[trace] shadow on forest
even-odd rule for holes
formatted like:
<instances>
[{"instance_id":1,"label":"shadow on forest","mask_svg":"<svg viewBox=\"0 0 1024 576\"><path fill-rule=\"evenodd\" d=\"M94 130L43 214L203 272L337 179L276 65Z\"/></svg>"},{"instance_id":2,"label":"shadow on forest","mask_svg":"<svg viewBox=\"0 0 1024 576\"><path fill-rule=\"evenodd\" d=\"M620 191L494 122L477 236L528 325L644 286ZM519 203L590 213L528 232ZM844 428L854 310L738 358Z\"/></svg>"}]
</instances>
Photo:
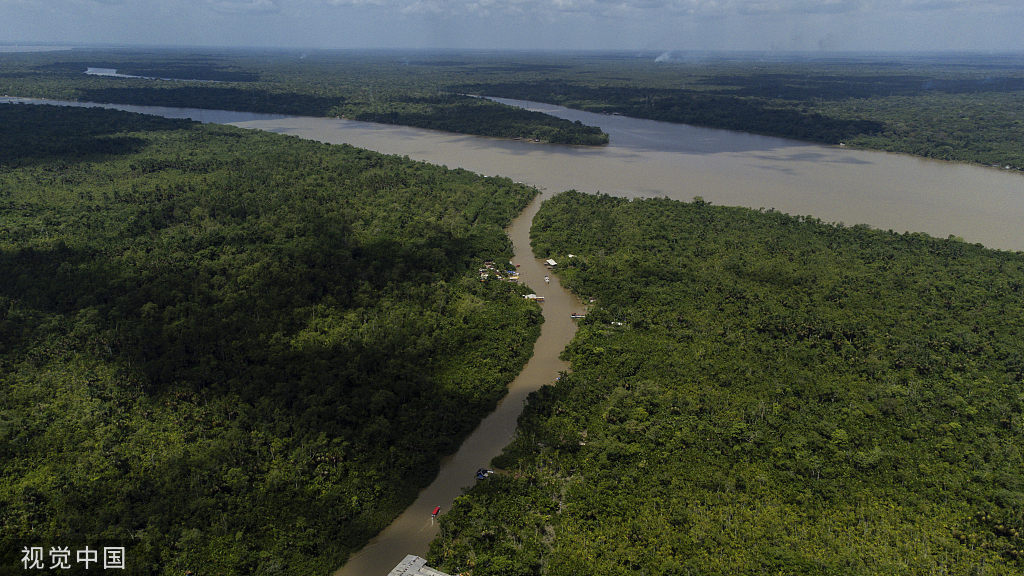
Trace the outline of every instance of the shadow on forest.
<instances>
[{"instance_id":1,"label":"shadow on forest","mask_svg":"<svg viewBox=\"0 0 1024 576\"><path fill-rule=\"evenodd\" d=\"M12 207L16 230L0 254L0 360L26 381L60 371L76 379L75 394L104 409L87 423L98 439L94 452L104 475L63 489L81 515L65 523L80 532L145 528L154 550L152 565L165 565L181 538L212 526L230 536L233 550L271 550L279 558L300 547L303 559L336 554L340 547L358 548L436 474L441 455L450 453L495 404L517 368L514 348L532 317L509 283L480 283L467 271L509 249L498 218L527 191L509 192L507 184L485 182L465 171L446 171L351 149L338 149L333 168L358 182L334 194L314 195L298 174L279 172L288 185L263 186L260 177L284 166L310 166L327 159L295 144L296 156L249 163L250 151L235 165L207 175L202 159L183 172L194 180L177 187L158 173L178 160L170 154L193 144L192 133L168 134L170 153L113 161L125 175L156 175L83 209L58 202ZM123 133L100 124L108 117L126 118L120 111L68 108L67 115L97 118L84 141ZM3 108L19 122L39 118L60 124L64 108ZM398 186L435 194L434 203L403 202ZM46 152L13 156L16 162L51 161L62 156ZM192 123L139 116L158 128ZM100 446L114 446L118 457L107 463ZM61 127L46 129L41 138L60 139ZM255 564L237 573L259 573Z\"/></svg>"},{"instance_id":2,"label":"shadow on forest","mask_svg":"<svg viewBox=\"0 0 1024 576\"><path fill-rule=\"evenodd\" d=\"M108 261L92 251L72 249L61 243L49 249L0 250L0 285L0 341L4 355L20 350L41 370L53 359L81 353L146 378L145 394L168 399L185 415L196 412L188 406L225 406L235 417L229 422L196 421L182 428L203 433L204 443L156 460L140 484L109 476L103 481L116 488L123 506L115 513L103 507L111 524L133 522L167 533L187 526L206 526L225 522L248 532L258 532L266 521L293 513L317 522L335 549L357 550L386 524L390 514L397 514L437 472L436 459L453 450L473 422L451 417L443 430L431 422L439 411L463 410L468 415L493 408L470 393L438 389L429 376L424 356L411 340L424 334L402 334L397 340L336 342L328 346L295 347L287 339L305 326L308 308L295 305L295 300L315 301L322 290L351 291L372 259L381 263L380 270L415 269L417 258L403 267L402 249L391 242L374 242L344 268L322 278L299 265L271 270L243 300L210 293L220 282L200 269L188 276L171 267L153 270L146 281L128 264ZM269 473L273 457L259 441L244 440L253 437L283 437L307 445L327 439L332 451L343 442L351 452L385 453L402 463L401 481L388 484L388 494L370 514L352 511L353 492L337 488L311 501L302 484ZM251 482L231 484L229 468L244 470ZM297 258L312 263L318 256L313 249ZM419 424L405 428L387 423L406 419ZM222 486L237 486L234 491L218 493ZM385 452L392 444L402 450Z\"/></svg>"},{"instance_id":3,"label":"shadow on forest","mask_svg":"<svg viewBox=\"0 0 1024 576\"><path fill-rule=\"evenodd\" d=\"M77 108L74 113L62 106L30 104L0 104L0 141L4 142L0 150L0 165L23 164L27 162L54 160L75 160L98 155L123 155L138 152L148 144L145 140L138 137L125 135L125 117L101 108ZM133 114L129 123L131 131L148 131L178 130L187 127L192 121L156 117L151 115Z\"/></svg>"},{"instance_id":4,"label":"shadow on forest","mask_svg":"<svg viewBox=\"0 0 1024 576\"><path fill-rule=\"evenodd\" d=\"M344 101L344 97L324 97L301 94L272 92L262 89L247 89L213 86L181 86L162 88L103 88L82 90L79 99L84 101L142 106L178 107L258 113L300 115L322 117L327 115L330 110Z\"/></svg>"},{"instance_id":5,"label":"shadow on forest","mask_svg":"<svg viewBox=\"0 0 1024 576\"><path fill-rule=\"evenodd\" d=\"M148 473L150 483L120 492L139 518L149 518L151 525L167 532L181 520L203 526L230 518L231 523L255 531L266 518L293 513L316 520L334 545L357 551L437 475L439 458L452 452L483 416L494 408L497 398L477 389L442 386L432 375L432 357L463 353L458 342L416 320L423 310L437 310L433 280L464 267L457 256L473 253L472 240L439 240L411 250L391 240L370 242L345 254L311 244L307 251L277 255L285 265L266 267L252 285L243 288L238 278L216 274L199 262L188 270L162 265L138 267L60 244L52 248L0 251L0 275L13 281L0 283L0 340L7 351L24 350L30 361L40 367L67 353L91 356L142 378L144 393L182 405L226 406L236 416L228 424L197 420L194 425L212 445L225 446L241 437L283 437L304 446L327 442L333 447L344 446L349 458L358 453L387 454L389 464L396 470L375 510L357 514L352 508L353 492L337 488L311 502L302 485L272 479L266 454L257 443L225 460L224 453L203 449L183 451ZM311 329L311 314L326 295L349 303L336 313L357 316L363 323L343 338L303 346L297 333ZM239 491L211 496L206 489L226 482L220 479L232 465L246 469L255 481ZM403 315L373 308L382 299L408 310ZM436 349L434 339L448 340L453 350ZM418 297L430 300L418 307L404 304ZM195 500L197 477L201 479L203 499ZM266 483L256 483L256 469L266 472ZM232 293L216 293L217 286L235 287ZM274 501L259 502L271 488ZM243 509L258 504L263 507L251 514ZM218 513L211 512L213 501L222 503ZM447 261L439 255L438 248L449 252ZM405 291L392 285L405 281Z\"/></svg>"},{"instance_id":6,"label":"shadow on forest","mask_svg":"<svg viewBox=\"0 0 1024 576\"><path fill-rule=\"evenodd\" d=\"M430 384L414 342L426 335L405 328L381 325L384 335L366 340L350 339L323 346L297 346L291 339L309 327L311 310L328 300L337 313L354 312L370 325L377 323L379 299L410 303L410 313L434 305L433 282L461 276L480 247L470 238L430 237L412 246L384 238L360 245L344 242L345 232L336 230L302 246L260 254L260 264L225 262L236 249L226 243L204 249L210 260L177 261L159 247L151 248L149 262L107 259L99 250L73 249L61 242L48 249L28 248L0 251L0 297L9 303L0 322L0 337L16 350L50 338L67 338L103 356L122 359L146 375L150 389L167 391L180 388L236 393L256 403L262 395L276 398L277 405L334 436L359 423L364 408L336 410L339 398L364 388L362 407L368 406L371 394L386 381L425 393ZM473 406L481 399L463 398L467 413L488 410L489 406Z\"/></svg>"}]
</instances>

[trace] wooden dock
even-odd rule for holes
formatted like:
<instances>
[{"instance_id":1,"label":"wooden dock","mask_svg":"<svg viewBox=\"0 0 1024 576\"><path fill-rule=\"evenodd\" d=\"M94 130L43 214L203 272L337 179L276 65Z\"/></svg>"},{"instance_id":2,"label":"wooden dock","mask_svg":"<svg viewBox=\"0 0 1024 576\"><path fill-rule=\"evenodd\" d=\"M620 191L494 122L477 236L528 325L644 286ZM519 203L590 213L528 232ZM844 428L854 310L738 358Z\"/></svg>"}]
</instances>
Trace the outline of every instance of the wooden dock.
<instances>
[{"instance_id":1,"label":"wooden dock","mask_svg":"<svg viewBox=\"0 0 1024 576\"><path fill-rule=\"evenodd\" d=\"M393 569L389 572L388 576L451 576L447 574L433 569L426 566L426 560L420 557L413 555L408 555Z\"/></svg>"}]
</instances>

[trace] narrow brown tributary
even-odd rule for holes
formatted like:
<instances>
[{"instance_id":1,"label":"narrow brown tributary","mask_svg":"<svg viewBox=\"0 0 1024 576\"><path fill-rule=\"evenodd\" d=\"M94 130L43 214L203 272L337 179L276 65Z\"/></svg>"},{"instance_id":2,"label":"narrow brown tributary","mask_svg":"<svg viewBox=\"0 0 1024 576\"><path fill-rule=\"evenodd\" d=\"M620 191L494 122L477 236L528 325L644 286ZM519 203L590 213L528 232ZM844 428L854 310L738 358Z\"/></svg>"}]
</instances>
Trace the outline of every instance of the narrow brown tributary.
<instances>
[{"instance_id":1,"label":"narrow brown tributary","mask_svg":"<svg viewBox=\"0 0 1024 576\"><path fill-rule=\"evenodd\" d=\"M530 246L529 231L532 220L543 199L540 195L513 222L507 230L515 247L514 263L519 265L520 280L546 299L542 306L545 321L532 357L519 375L509 387L509 393L464 442L457 453L442 461L440 474L432 484L420 492L416 501L361 551L354 555L334 576L384 576L408 554L425 556L430 542L438 533L439 523L430 514L439 505L443 513L449 509L464 487L474 484L476 471L490 462L510 442L527 395L544 385L553 383L560 372L568 369L568 364L557 357L575 334L576 326L571 314L585 312L585 306L567 290L561 287L557 277L547 269L543 260L534 258ZM544 276L550 277L550 283L545 283Z\"/></svg>"}]
</instances>

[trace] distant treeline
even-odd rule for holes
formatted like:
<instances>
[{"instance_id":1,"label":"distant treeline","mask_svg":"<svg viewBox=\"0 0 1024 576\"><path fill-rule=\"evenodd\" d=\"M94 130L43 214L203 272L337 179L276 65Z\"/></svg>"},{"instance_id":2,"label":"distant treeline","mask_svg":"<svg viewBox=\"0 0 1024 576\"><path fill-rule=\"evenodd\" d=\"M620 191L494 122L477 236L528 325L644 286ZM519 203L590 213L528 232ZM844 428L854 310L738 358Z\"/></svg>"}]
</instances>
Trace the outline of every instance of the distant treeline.
<instances>
[{"instance_id":1,"label":"distant treeline","mask_svg":"<svg viewBox=\"0 0 1024 576\"><path fill-rule=\"evenodd\" d=\"M829 57L804 60L745 59L732 57L657 60L633 54L526 54L425 52L409 55L385 51L332 51L259 53L158 50L127 50L107 52L85 51L8 55L0 65L0 93L24 96L178 106L201 106L244 111L345 117L482 135L579 144L603 144L608 137L598 129L493 104L471 103L451 94L482 94L557 104L582 110L734 130L832 144L837 143L955 161L1024 169L1024 122L1017 116L1024 105L1024 76L1019 56L953 56ZM84 76L86 66L105 67L143 76L214 80L218 83L185 83Z\"/></svg>"},{"instance_id":2,"label":"distant treeline","mask_svg":"<svg viewBox=\"0 0 1024 576\"><path fill-rule=\"evenodd\" d=\"M126 104L130 105L193 108L259 113L316 116L326 116L332 107L343 101L344 97L327 97L296 93L287 93L258 88L251 89L213 84L192 84L188 85L116 87L82 89L75 93L75 100L89 102ZM140 79L133 82L146 82Z\"/></svg>"},{"instance_id":3,"label":"distant treeline","mask_svg":"<svg viewBox=\"0 0 1024 576\"><path fill-rule=\"evenodd\" d=\"M160 79L194 80L216 82L254 82L259 80L260 76L258 72L241 70L237 67L224 63L222 59L198 54L182 53L180 59L161 59L139 62L137 58L127 60L105 61L101 60L91 61L89 67L116 70L118 74ZM82 64L75 62L57 62L49 66L41 66L40 69L48 68L66 73L75 74L82 72Z\"/></svg>"},{"instance_id":4,"label":"distant treeline","mask_svg":"<svg viewBox=\"0 0 1024 576\"><path fill-rule=\"evenodd\" d=\"M23 547L126 545L127 574L329 574L392 520L436 474L441 457L453 451L502 396L527 359L543 319L537 305L521 297L528 288L510 282L481 282L476 271L485 260L508 263L512 247L503 229L537 192L520 184L342 146L332 146L266 133L100 109L0 104L0 470L0 545L3 565L20 570Z\"/></svg>"},{"instance_id":5,"label":"distant treeline","mask_svg":"<svg viewBox=\"0 0 1024 576\"><path fill-rule=\"evenodd\" d=\"M537 112L454 94L439 94L436 78L404 86L386 86L377 91L371 87L382 80L380 68L359 69L360 58L310 66L300 65L298 70L286 66L287 58L281 55L266 61L248 62L226 54L216 58L202 54L194 55L171 52L140 53L73 53L51 58L37 56L5 61L0 66L0 92L19 96L120 104L196 108L321 117L332 116L493 137L529 139L549 143L588 145L606 144L609 138L600 129ZM83 74L89 66L116 69L121 73L155 79L124 78Z\"/></svg>"},{"instance_id":6,"label":"distant treeline","mask_svg":"<svg viewBox=\"0 0 1024 576\"><path fill-rule=\"evenodd\" d=\"M531 233L537 255L557 259L561 281L579 295L596 299L565 354L573 370L529 397L514 443L493 463L506 471L483 482L456 501L430 551L430 564L450 573L471 572L473 576L611 574L808 574L1019 574L1024 560L1024 413L1021 297L1024 292L1024 254L989 250L957 240L828 224L811 217L660 199L634 200L569 192L543 203Z\"/></svg>"},{"instance_id":7,"label":"distant treeline","mask_svg":"<svg viewBox=\"0 0 1024 576\"><path fill-rule=\"evenodd\" d=\"M506 73L466 73L466 81L447 85L448 90L551 103L582 110L734 130L832 144L839 143L947 160L1024 169L1024 125L1017 114L1024 104L1024 76L1019 58L998 57L950 58L905 57L795 61L714 60L655 62L651 60L595 56L566 59L562 69L509 68Z\"/></svg>"}]
</instances>

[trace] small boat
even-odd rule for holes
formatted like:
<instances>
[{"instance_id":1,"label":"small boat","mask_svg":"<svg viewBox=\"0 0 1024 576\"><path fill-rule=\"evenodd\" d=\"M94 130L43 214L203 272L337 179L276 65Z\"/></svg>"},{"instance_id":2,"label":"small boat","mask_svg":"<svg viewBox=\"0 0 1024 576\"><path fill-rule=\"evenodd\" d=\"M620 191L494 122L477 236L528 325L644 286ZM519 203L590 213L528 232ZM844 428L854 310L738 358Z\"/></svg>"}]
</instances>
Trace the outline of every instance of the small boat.
<instances>
[{"instance_id":1,"label":"small boat","mask_svg":"<svg viewBox=\"0 0 1024 576\"><path fill-rule=\"evenodd\" d=\"M572 319L580 319L585 317L585 315L584 314L572 313L571 316Z\"/></svg>"},{"instance_id":2,"label":"small boat","mask_svg":"<svg viewBox=\"0 0 1024 576\"><path fill-rule=\"evenodd\" d=\"M544 279L545 282L548 283L550 282L550 280L548 276L545 276Z\"/></svg>"}]
</instances>

